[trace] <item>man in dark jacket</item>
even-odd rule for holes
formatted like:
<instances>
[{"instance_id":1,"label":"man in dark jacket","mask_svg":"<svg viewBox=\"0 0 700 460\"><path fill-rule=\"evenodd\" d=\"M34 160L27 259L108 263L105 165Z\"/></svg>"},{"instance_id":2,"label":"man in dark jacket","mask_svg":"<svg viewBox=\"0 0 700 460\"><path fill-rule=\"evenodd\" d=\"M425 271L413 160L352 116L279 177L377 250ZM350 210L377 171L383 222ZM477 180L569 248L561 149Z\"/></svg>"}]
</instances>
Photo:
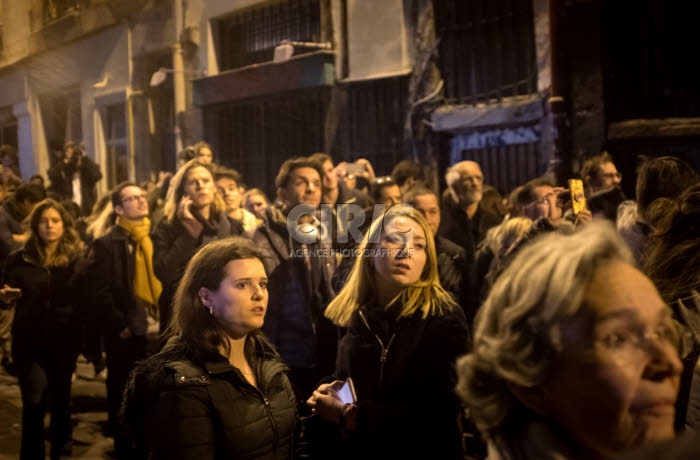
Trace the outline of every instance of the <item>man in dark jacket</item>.
<instances>
[{"instance_id":1,"label":"man in dark jacket","mask_svg":"<svg viewBox=\"0 0 700 460\"><path fill-rule=\"evenodd\" d=\"M103 333L107 358L107 389L109 420L115 439L115 449L119 458L127 459L132 457L121 427L118 422L119 410L128 376L136 361L146 358L146 339L149 311L152 317L157 311L156 307L161 291L161 285L153 272L153 245L149 234L150 230L149 211L146 192L133 183L125 182L115 187L111 194L112 205L117 217L115 226L104 236L95 241L93 268L95 294L94 305L99 318L99 326Z\"/></svg>"},{"instance_id":2,"label":"man in dark jacket","mask_svg":"<svg viewBox=\"0 0 700 460\"><path fill-rule=\"evenodd\" d=\"M333 372L338 339L336 329L323 315L325 308L334 295L330 282L335 265L330 245L315 239L307 244L296 229L306 226L306 231L322 232L315 212L321 203L322 181L322 172L316 163L306 158L293 158L284 162L280 168L275 183L283 203L282 207L271 206L267 210L268 226L259 228L252 239L263 253L263 263L269 278L269 303L263 329L291 370L290 379L300 402L306 401L316 387L319 379ZM304 204L311 213L297 218L293 216Z\"/></svg>"},{"instance_id":3,"label":"man in dark jacket","mask_svg":"<svg viewBox=\"0 0 700 460\"><path fill-rule=\"evenodd\" d=\"M449 192L449 199L447 204L443 207L442 212L440 235L456 243L465 249L467 259L469 263L474 259L476 248L486 235L487 230L500 223L499 217L483 209L480 205L483 193L484 178L478 163L471 161L462 161L450 167L447 171L445 177Z\"/></svg>"},{"instance_id":4,"label":"man in dark jacket","mask_svg":"<svg viewBox=\"0 0 700 460\"><path fill-rule=\"evenodd\" d=\"M80 207L83 216L90 215L97 198L95 186L98 181L102 179L102 174L98 165L85 155L81 146L72 141L67 141L64 146L64 158L47 172L51 183L50 191L58 201L69 199L77 203Z\"/></svg>"}]
</instances>

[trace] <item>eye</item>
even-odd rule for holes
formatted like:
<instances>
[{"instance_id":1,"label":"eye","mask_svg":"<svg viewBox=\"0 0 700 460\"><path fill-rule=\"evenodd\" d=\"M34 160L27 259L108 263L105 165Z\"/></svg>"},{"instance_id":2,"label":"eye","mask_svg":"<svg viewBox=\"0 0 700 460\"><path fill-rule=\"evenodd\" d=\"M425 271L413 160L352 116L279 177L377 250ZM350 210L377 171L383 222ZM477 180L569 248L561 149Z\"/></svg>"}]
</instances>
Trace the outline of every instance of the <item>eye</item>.
<instances>
[{"instance_id":1,"label":"eye","mask_svg":"<svg viewBox=\"0 0 700 460\"><path fill-rule=\"evenodd\" d=\"M240 289L244 289L248 287L249 283L246 281L241 281L236 284L236 287Z\"/></svg>"},{"instance_id":2,"label":"eye","mask_svg":"<svg viewBox=\"0 0 700 460\"><path fill-rule=\"evenodd\" d=\"M267 289L267 284L269 283L265 282L260 282L259 285L262 289Z\"/></svg>"},{"instance_id":3,"label":"eye","mask_svg":"<svg viewBox=\"0 0 700 460\"><path fill-rule=\"evenodd\" d=\"M601 341L602 344L608 348L614 349L623 347L632 344L635 340L635 336L632 332L626 331L621 331L606 335Z\"/></svg>"}]
</instances>

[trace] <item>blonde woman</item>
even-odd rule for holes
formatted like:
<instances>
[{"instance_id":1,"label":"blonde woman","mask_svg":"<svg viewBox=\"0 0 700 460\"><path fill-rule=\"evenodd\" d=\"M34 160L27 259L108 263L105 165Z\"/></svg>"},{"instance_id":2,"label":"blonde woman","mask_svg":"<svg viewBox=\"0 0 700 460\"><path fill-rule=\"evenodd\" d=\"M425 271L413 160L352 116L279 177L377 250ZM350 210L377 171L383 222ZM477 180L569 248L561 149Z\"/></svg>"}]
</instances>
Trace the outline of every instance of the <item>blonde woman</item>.
<instances>
[{"instance_id":1,"label":"blonde woman","mask_svg":"<svg viewBox=\"0 0 700 460\"><path fill-rule=\"evenodd\" d=\"M232 221L226 214L224 201L217 194L212 165L203 164L195 160L190 160L178 170L171 180L164 207L163 218L154 230L152 236L154 251L154 270L163 287L159 301L160 332L165 331L171 316L171 304L175 290L187 263L201 246L211 241L230 236L240 235L244 230L239 222Z\"/></svg>"},{"instance_id":2,"label":"blonde woman","mask_svg":"<svg viewBox=\"0 0 700 460\"><path fill-rule=\"evenodd\" d=\"M440 284L433 236L428 223L421 213L406 205L396 205L372 223L346 285L325 311L325 316L346 331L340 342L336 370L331 383L320 385L307 402L317 416L320 426L336 434L313 438L312 447L320 458L354 458L363 455L375 458L429 458L452 459L463 458L457 420L460 406L453 392L455 377L453 367L456 357L467 351L468 327L462 310ZM352 378L357 396L356 403L347 404L340 399L337 391L347 377Z\"/></svg>"}]
</instances>

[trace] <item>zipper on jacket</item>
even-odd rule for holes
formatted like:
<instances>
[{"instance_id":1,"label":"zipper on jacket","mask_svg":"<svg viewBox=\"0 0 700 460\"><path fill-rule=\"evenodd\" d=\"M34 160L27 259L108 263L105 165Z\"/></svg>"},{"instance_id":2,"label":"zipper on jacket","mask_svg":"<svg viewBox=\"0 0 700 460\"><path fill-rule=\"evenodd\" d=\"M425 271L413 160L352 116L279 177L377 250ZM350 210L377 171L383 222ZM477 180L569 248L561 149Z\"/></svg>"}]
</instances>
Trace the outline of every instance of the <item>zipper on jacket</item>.
<instances>
[{"instance_id":1,"label":"zipper on jacket","mask_svg":"<svg viewBox=\"0 0 700 460\"><path fill-rule=\"evenodd\" d=\"M262 397L267 416L271 424L273 433L273 452L274 458L277 458L278 438L278 431L272 415L272 411L268 399L264 396L260 390L258 390Z\"/></svg>"},{"instance_id":2,"label":"zipper on jacket","mask_svg":"<svg viewBox=\"0 0 700 460\"><path fill-rule=\"evenodd\" d=\"M362 311L359 311L359 314L363 322L367 328L374 336L378 342L381 348L380 360L379 377L379 388L381 388L383 383L384 366L387 359L388 352L396 336L397 331L394 332L385 346L383 342L379 336L372 330Z\"/></svg>"}]
</instances>

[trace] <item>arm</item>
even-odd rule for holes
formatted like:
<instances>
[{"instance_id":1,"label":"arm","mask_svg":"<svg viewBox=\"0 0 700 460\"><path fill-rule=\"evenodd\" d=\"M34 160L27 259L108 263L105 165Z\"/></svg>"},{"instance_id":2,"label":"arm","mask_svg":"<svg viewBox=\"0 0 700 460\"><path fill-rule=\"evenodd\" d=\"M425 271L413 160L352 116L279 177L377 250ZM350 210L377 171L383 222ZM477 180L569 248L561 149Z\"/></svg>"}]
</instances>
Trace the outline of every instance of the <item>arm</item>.
<instances>
[{"instance_id":1,"label":"arm","mask_svg":"<svg viewBox=\"0 0 700 460\"><path fill-rule=\"evenodd\" d=\"M198 247L198 240L192 236L181 226L176 222L168 222L164 219L158 225L151 236L154 249L153 259L154 271L159 280L165 285L174 285L179 279L188 261L196 251Z\"/></svg>"},{"instance_id":2,"label":"arm","mask_svg":"<svg viewBox=\"0 0 700 460\"><path fill-rule=\"evenodd\" d=\"M80 165L82 180L92 186L97 182L103 177L98 165L94 162L88 157L82 156L79 161L80 161Z\"/></svg>"},{"instance_id":3,"label":"arm","mask_svg":"<svg viewBox=\"0 0 700 460\"><path fill-rule=\"evenodd\" d=\"M109 244L103 237L95 241L93 261L88 275L93 279L90 284L93 288L92 315L96 314L95 309L99 310L99 314L92 317L101 324L103 329L108 329L120 331L126 327L126 321L123 313L115 302L113 286L113 279L121 275L111 271L113 255L108 246Z\"/></svg>"}]
</instances>

